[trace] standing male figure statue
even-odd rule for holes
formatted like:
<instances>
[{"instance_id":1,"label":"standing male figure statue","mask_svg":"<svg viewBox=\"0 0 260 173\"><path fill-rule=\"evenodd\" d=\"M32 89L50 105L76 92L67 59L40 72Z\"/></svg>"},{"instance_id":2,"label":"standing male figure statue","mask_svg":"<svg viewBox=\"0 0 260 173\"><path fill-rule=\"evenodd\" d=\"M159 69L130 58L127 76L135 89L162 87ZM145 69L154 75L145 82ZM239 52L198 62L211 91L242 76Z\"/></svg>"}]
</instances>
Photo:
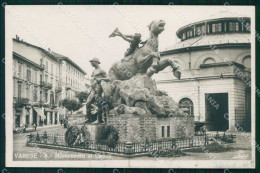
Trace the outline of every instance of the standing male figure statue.
<instances>
[{"instance_id":1,"label":"standing male figure statue","mask_svg":"<svg viewBox=\"0 0 260 173\"><path fill-rule=\"evenodd\" d=\"M97 99L102 97L102 91L101 82L102 80L106 81L110 81L110 80L107 76L106 72L102 69L99 67L100 62L98 58L94 58L90 60L91 65L95 68L91 76L91 89L90 94L87 99L86 106L87 113L86 118L86 123L92 123L94 118L91 115L91 104L93 104L96 100ZM101 104L99 103L97 103L98 110L97 111L97 120L93 123L102 123L102 111Z\"/></svg>"}]
</instances>

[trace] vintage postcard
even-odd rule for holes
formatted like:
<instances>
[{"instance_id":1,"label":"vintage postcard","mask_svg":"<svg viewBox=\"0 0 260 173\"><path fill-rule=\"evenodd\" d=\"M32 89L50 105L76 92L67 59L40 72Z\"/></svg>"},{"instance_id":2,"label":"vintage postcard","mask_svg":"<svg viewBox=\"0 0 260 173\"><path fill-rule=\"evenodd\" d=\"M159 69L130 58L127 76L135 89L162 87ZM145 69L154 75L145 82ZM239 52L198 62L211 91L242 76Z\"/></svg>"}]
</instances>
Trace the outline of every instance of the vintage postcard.
<instances>
[{"instance_id":1,"label":"vintage postcard","mask_svg":"<svg viewBox=\"0 0 260 173\"><path fill-rule=\"evenodd\" d=\"M34 6L1 4L5 8L6 56L4 60L6 72L6 112L4 116L6 124L6 167L62 167L142 168L255 168L255 151L259 152L259 146L255 141L255 96L259 97L259 90L255 84L255 41L259 41L259 35L255 30L255 10L253 6L232 6L227 3L220 6L177 6L172 3L162 6L126 6L116 3L104 6L82 5L66 5L61 2L56 5Z\"/></svg>"}]
</instances>

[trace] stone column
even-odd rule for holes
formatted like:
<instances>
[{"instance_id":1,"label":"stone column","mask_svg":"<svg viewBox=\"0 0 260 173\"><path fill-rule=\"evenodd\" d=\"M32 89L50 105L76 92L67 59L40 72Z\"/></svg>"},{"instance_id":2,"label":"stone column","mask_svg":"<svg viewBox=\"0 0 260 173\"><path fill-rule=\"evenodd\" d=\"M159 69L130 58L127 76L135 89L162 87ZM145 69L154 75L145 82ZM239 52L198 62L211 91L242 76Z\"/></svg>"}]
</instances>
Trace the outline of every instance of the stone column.
<instances>
[{"instance_id":1,"label":"stone column","mask_svg":"<svg viewBox=\"0 0 260 173\"><path fill-rule=\"evenodd\" d=\"M30 115L29 113L29 125L31 126L33 122L33 108L31 106L31 109L29 111Z\"/></svg>"},{"instance_id":2,"label":"stone column","mask_svg":"<svg viewBox=\"0 0 260 173\"><path fill-rule=\"evenodd\" d=\"M27 123L25 122L26 116L26 110L24 105L21 112L20 121L20 125L23 124Z\"/></svg>"},{"instance_id":3,"label":"stone column","mask_svg":"<svg viewBox=\"0 0 260 173\"><path fill-rule=\"evenodd\" d=\"M57 124L59 124L60 123L59 118L59 112L57 112Z\"/></svg>"},{"instance_id":4,"label":"stone column","mask_svg":"<svg viewBox=\"0 0 260 173\"><path fill-rule=\"evenodd\" d=\"M47 125L50 125L50 112L47 112Z\"/></svg>"},{"instance_id":5,"label":"stone column","mask_svg":"<svg viewBox=\"0 0 260 173\"><path fill-rule=\"evenodd\" d=\"M52 113L52 123L53 121L52 125L55 125L55 114L57 113L53 112Z\"/></svg>"},{"instance_id":6,"label":"stone column","mask_svg":"<svg viewBox=\"0 0 260 173\"><path fill-rule=\"evenodd\" d=\"M224 118L227 119L228 119L229 127L227 131L228 132L235 132L237 131L235 127L235 113L236 115L235 108L235 104L234 95L237 94L233 91L234 92L229 92L228 95L229 99L228 102L229 105L228 114L224 114Z\"/></svg>"}]
</instances>

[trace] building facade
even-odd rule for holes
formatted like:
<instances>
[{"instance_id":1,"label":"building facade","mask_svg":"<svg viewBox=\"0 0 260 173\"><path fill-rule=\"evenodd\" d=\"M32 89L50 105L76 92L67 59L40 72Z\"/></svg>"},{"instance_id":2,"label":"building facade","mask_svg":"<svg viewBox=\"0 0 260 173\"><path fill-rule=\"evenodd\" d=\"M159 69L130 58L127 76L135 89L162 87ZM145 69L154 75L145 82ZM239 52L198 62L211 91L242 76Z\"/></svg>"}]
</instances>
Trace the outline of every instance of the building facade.
<instances>
[{"instance_id":1,"label":"building facade","mask_svg":"<svg viewBox=\"0 0 260 173\"><path fill-rule=\"evenodd\" d=\"M235 131L239 126L245 130L250 131L251 127L251 87L251 61L250 26L250 18L243 16L239 18L235 15L226 12L222 12L208 19L189 24L180 28L176 34L180 41L176 45L161 52L161 59L171 59L180 66L182 76L180 80L174 78L171 69L168 68L155 76L158 88L167 91L170 96L182 107L187 109L188 114L195 116L195 122L204 124L209 131Z\"/></svg>"},{"instance_id":2,"label":"building facade","mask_svg":"<svg viewBox=\"0 0 260 173\"><path fill-rule=\"evenodd\" d=\"M76 97L77 93L82 91L86 91L86 80L85 75L86 77L86 72L82 69L75 63L69 58L60 54L53 52L52 51L52 55L59 59L60 63L60 73L61 85L63 86L62 91L63 91L61 97L62 100L66 98L73 99L77 99Z\"/></svg>"},{"instance_id":3,"label":"building facade","mask_svg":"<svg viewBox=\"0 0 260 173\"><path fill-rule=\"evenodd\" d=\"M64 108L60 109L60 99L75 97L75 93L71 94L72 93L67 94L68 89L68 85L65 81L67 75L74 81L70 82L72 91L82 91L87 90L83 88L84 75L86 74L81 68L80 70L84 72L79 74L75 69L72 69L69 74L64 71L64 63L70 62L70 63L79 68L74 62L65 58L60 59L51 52L21 40L20 40L18 36L13 40L13 99L14 103L13 107L14 117L14 128L19 127L22 125L32 126L34 123L38 126L46 126L59 124L59 118L65 114Z\"/></svg>"}]
</instances>

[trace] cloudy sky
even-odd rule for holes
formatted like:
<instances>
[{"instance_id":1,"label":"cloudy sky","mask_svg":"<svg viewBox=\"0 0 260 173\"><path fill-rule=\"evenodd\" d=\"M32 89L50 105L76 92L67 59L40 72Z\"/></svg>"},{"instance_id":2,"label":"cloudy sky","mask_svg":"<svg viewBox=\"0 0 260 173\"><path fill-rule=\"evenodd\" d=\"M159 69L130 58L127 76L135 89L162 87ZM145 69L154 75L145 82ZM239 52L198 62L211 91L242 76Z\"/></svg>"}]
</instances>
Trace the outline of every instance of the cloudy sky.
<instances>
[{"instance_id":1,"label":"cloudy sky","mask_svg":"<svg viewBox=\"0 0 260 173\"><path fill-rule=\"evenodd\" d=\"M159 50L162 50L175 44L178 40L175 33L181 27L192 22L205 19L222 11L228 11L232 13L236 13L242 15L249 16L250 8L241 6L240 7L220 6L176 6L172 5L164 6L122 6L118 5L102 6L68 6L60 4L55 6L7 6L6 15L6 31L10 37L5 39L12 39L17 35L26 42L45 48L49 48L53 51L66 56L72 59L90 75L93 69L88 61L93 57L98 57L101 61L101 66L107 71L114 62L123 58L124 53L129 46L127 42L118 37L112 38L108 37L117 26L123 34L132 34L138 32L142 34L142 40L146 40L149 35L147 25L154 20L166 20L165 31L159 37Z\"/></svg>"}]
</instances>

